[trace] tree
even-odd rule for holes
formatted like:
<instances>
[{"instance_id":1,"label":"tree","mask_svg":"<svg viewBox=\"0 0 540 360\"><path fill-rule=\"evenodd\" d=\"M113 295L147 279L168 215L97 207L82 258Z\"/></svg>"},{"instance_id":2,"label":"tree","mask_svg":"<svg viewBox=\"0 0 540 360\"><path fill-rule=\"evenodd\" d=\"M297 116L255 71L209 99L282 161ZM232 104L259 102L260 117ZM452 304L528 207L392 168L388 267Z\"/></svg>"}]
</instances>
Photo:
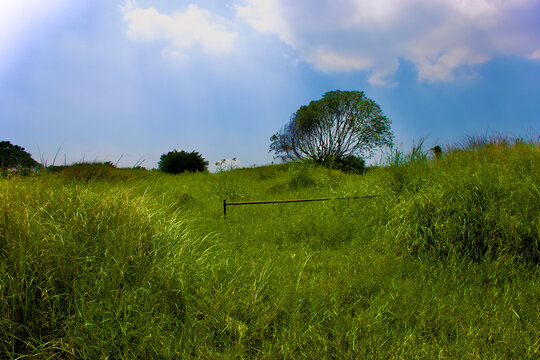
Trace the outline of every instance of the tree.
<instances>
[{"instance_id":1,"label":"tree","mask_svg":"<svg viewBox=\"0 0 540 360\"><path fill-rule=\"evenodd\" d=\"M193 172L203 171L207 170L208 162L199 153L194 151L190 153L183 151L179 152L175 150L174 151L164 154L160 157L160 161L158 166L161 171L172 174L178 174L186 171Z\"/></svg>"},{"instance_id":2,"label":"tree","mask_svg":"<svg viewBox=\"0 0 540 360\"><path fill-rule=\"evenodd\" d=\"M361 156L372 155L375 147L393 144L393 136L390 129L391 122L382 112L378 104L365 96L364 92L354 91L332 91L325 93L321 100L313 101L308 105L300 107L292 116L290 122L280 131L271 137L270 151L275 153L277 157L285 161L291 160L310 159L323 164L331 164L339 166L346 162L350 163L354 157L361 162Z\"/></svg>"},{"instance_id":3,"label":"tree","mask_svg":"<svg viewBox=\"0 0 540 360\"><path fill-rule=\"evenodd\" d=\"M0 171L4 171L12 169L19 171L26 171L31 170L39 166L39 163L33 159L29 153L25 151L25 149L17 145L13 145L8 141L0 141Z\"/></svg>"}]
</instances>

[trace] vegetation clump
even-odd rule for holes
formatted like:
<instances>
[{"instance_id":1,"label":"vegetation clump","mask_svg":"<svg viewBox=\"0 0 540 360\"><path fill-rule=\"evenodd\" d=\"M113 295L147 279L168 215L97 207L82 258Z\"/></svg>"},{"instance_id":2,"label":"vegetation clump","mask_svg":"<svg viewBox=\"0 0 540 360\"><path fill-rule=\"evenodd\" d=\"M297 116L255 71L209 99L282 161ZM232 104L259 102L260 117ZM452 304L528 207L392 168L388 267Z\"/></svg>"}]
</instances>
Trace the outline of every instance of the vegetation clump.
<instances>
[{"instance_id":1,"label":"vegetation clump","mask_svg":"<svg viewBox=\"0 0 540 360\"><path fill-rule=\"evenodd\" d=\"M365 160L358 156L350 154L346 155L333 157L328 157L321 161L316 162L328 168L340 170L344 172L362 174L365 170Z\"/></svg>"},{"instance_id":2,"label":"vegetation clump","mask_svg":"<svg viewBox=\"0 0 540 360\"><path fill-rule=\"evenodd\" d=\"M161 171L171 174L177 174L185 172L201 172L206 171L209 163L202 156L202 155L195 151L190 152L173 150L174 151L161 155L158 167Z\"/></svg>"}]
</instances>

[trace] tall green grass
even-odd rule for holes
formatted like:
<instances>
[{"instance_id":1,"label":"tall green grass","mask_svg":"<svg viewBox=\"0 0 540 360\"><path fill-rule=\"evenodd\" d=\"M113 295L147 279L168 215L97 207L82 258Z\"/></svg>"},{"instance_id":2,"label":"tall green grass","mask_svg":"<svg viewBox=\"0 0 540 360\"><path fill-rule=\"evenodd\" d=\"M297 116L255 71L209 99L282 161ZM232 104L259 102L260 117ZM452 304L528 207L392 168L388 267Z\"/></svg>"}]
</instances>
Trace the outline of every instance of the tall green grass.
<instances>
[{"instance_id":1,"label":"tall green grass","mask_svg":"<svg viewBox=\"0 0 540 360\"><path fill-rule=\"evenodd\" d=\"M206 238L190 237L182 217L167 209L160 209L143 193L135 193L127 187L96 182L92 184L67 183L51 177L16 180L2 184L0 227L0 271L1 307L0 345L5 354L30 354L34 357L51 355L96 358L105 352L116 357L157 354L168 355L166 343L174 340L168 335L177 331L176 324L183 319L185 308L185 285L182 279L206 249ZM196 252L202 246L201 254Z\"/></svg>"},{"instance_id":2,"label":"tall green grass","mask_svg":"<svg viewBox=\"0 0 540 360\"><path fill-rule=\"evenodd\" d=\"M530 142L488 140L473 148L462 145L446 148L442 158L435 160L418 144L410 154L395 153L399 160L356 176L305 164L281 165L208 174L167 175L133 170L85 169L82 176L63 171L34 177L0 180L0 358L143 358L272 359L441 358L531 359L540 357L540 311L538 155L538 144ZM383 195L372 199L231 207L226 220L222 219L222 199L230 201L355 196L370 194Z\"/></svg>"},{"instance_id":3,"label":"tall green grass","mask_svg":"<svg viewBox=\"0 0 540 360\"><path fill-rule=\"evenodd\" d=\"M395 237L413 253L433 253L444 257L454 253L462 254L469 258L478 260L486 256L493 258L504 256L516 257L537 264L540 258L539 230L538 225L540 218L540 195L538 187L540 180L539 165L540 153L537 143L503 139L471 139L465 148L448 148L444 157L430 161L421 149L415 148L415 156L403 165L389 167L389 187L399 194L400 202L396 205L389 227L389 235Z\"/></svg>"}]
</instances>

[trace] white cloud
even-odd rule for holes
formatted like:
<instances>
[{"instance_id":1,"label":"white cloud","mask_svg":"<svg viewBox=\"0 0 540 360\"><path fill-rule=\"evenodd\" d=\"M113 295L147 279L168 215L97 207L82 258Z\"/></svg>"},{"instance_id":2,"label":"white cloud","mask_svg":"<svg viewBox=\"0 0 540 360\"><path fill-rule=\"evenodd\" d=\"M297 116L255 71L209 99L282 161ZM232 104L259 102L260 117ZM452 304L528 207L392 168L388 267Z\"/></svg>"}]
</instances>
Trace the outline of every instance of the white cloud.
<instances>
[{"instance_id":1,"label":"white cloud","mask_svg":"<svg viewBox=\"0 0 540 360\"><path fill-rule=\"evenodd\" d=\"M230 53L234 48L234 43L238 33L227 29L227 21L193 4L189 5L184 12L176 12L171 15L162 14L153 8L142 9L137 7L132 0L123 7L124 15L124 20L128 22L128 35L134 39L147 40L165 40L169 42L169 46L163 50L163 54L175 58L187 57L186 52L192 46L199 45L208 53L217 54Z\"/></svg>"},{"instance_id":2,"label":"white cloud","mask_svg":"<svg viewBox=\"0 0 540 360\"><path fill-rule=\"evenodd\" d=\"M536 50L530 54L529 58L532 60L540 60L540 49L539 49L537 50Z\"/></svg>"},{"instance_id":3,"label":"white cloud","mask_svg":"<svg viewBox=\"0 0 540 360\"><path fill-rule=\"evenodd\" d=\"M246 0L244 6L236 5L237 15L245 20L257 30L266 33L275 33L279 35L282 40L291 45L293 45L294 41L287 19L286 12L287 8L275 0Z\"/></svg>"},{"instance_id":4,"label":"white cloud","mask_svg":"<svg viewBox=\"0 0 540 360\"><path fill-rule=\"evenodd\" d=\"M315 56L312 60L318 69L323 71L356 70L364 70L370 68L372 65L372 61L368 58L363 58L359 56L349 56L331 52L326 51L322 49L317 49Z\"/></svg>"},{"instance_id":5,"label":"white cloud","mask_svg":"<svg viewBox=\"0 0 540 360\"><path fill-rule=\"evenodd\" d=\"M365 25L384 24L393 21L400 16L401 9L408 3L401 0L381 0L375 1L353 0L352 3L352 11L349 18L347 19L349 24L357 24Z\"/></svg>"},{"instance_id":6,"label":"white cloud","mask_svg":"<svg viewBox=\"0 0 540 360\"><path fill-rule=\"evenodd\" d=\"M293 3L289 0L243 0L236 8L238 17L262 32L275 34L297 51L299 59L313 64L315 68L324 71L366 70L371 73L370 82L374 84L389 84L389 80L398 68L400 59L411 61L417 68L419 80L429 82L454 81L458 69L474 67L500 55L514 56L533 59L539 58L540 36L537 19L540 12L540 2L536 0L322 0L297 0Z\"/></svg>"},{"instance_id":7,"label":"white cloud","mask_svg":"<svg viewBox=\"0 0 540 360\"><path fill-rule=\"evenodd\" d=\"M450 81L454 80L453 71L459 67L465 65L472 65L484 63L490 59L486 56L483 56L475 53L469 49L459 47L457 48L449 49L435 59L430 59L423 57L418 58L416 64L418 71L418 76L420 80L435 82L436 81Z\"/></svg>"}]
</instances>

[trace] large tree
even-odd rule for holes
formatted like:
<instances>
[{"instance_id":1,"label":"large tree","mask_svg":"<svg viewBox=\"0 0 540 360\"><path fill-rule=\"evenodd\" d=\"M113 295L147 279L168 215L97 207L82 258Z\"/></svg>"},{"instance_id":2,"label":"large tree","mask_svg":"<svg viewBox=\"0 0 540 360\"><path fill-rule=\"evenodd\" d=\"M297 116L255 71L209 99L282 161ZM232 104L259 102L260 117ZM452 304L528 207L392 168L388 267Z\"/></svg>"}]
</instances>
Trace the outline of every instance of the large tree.
<instances>
[{"instance_id":1,"label":"large tree","mask_svg":"<svg viewBox=\"0 0 540 360\"><path fill-rule=\"evenodd\" d=\"M8 141L0 141L0 171L11 170L9 169L22 170L30 170L35 168L39 166L39 165L24 148L17 145L13 145Z\"/></svg>"},{"instance_id":2,"label":"large tree","mask_svg":"<svg viewBox=\"0 0 540 360\"><path fill-rule=\"evenodd\" d=\"M354 91L332 91L326 93L321 99L301 107L293 114L289 123L285 125L283 129L271 137L270 151L274 152L276 156L286 161L290 160L309 159L324 163L329 162L338 162L355 157L362 157L371 155L376 147L393 144L393 136L390 129L391 122L383 113L378 104L365 96L364 92Z\"/></svg>"}]
</instances>

